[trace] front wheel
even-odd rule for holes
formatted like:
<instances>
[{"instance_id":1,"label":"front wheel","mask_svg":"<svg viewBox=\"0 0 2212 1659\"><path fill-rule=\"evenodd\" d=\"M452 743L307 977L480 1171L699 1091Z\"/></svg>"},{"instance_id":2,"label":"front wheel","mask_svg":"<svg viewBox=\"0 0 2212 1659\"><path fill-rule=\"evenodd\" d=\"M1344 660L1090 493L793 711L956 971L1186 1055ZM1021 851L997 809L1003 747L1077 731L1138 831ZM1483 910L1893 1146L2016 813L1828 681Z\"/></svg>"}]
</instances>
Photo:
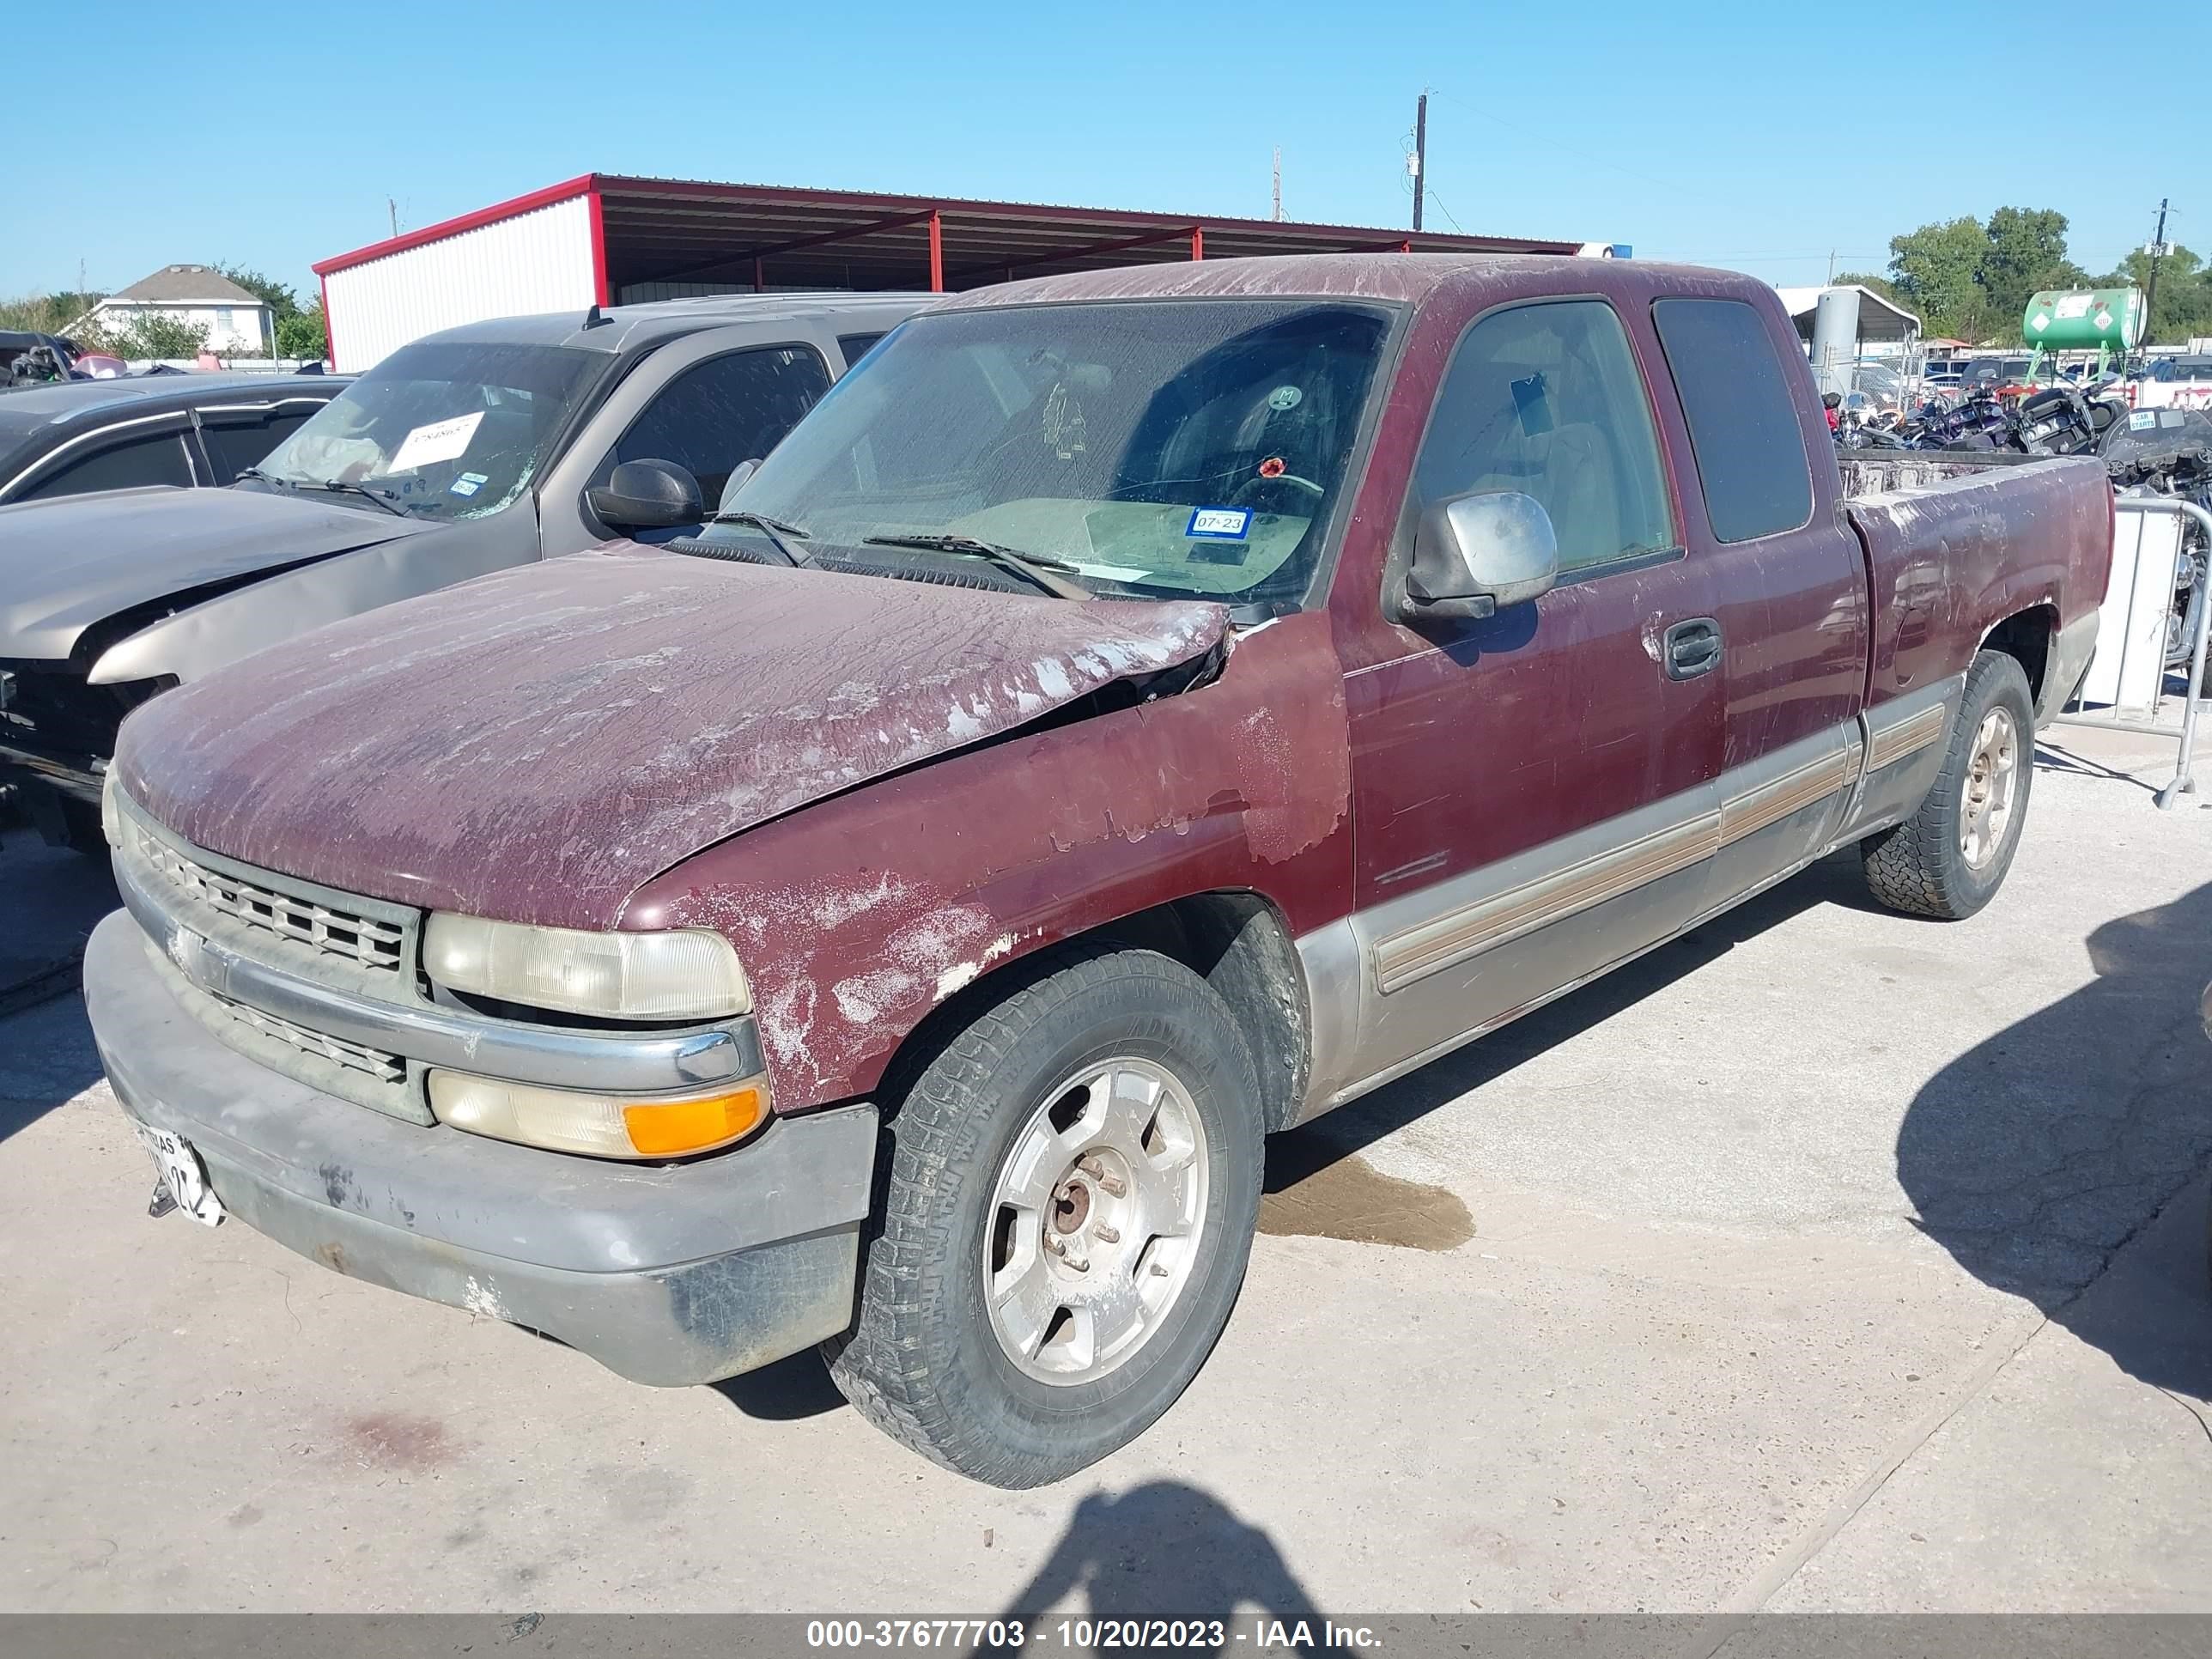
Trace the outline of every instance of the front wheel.
<instances>
[{"instance_id":1,"label":"front wheel","mask_svg":"<svg viewBox=\"0 0 2212 1659\"><path fill-rule=\"evenodd\" d=\"M1865 876L1875 896L1894 909L1946 920L1962 920L1984 908L2001 886L2018 848L2033 773L2034 726L2031 689L2018 659L2002 653L1982 651L1972 664L1948 738L1943 765L1918 811L1911 818L1860 843Z\"/></svg>"},{"instance_id":2,"label":"front wheel","mask_svg":"<svg viewBox=\"0 0 2212 1659\"><path fill-rule=\"evenodd\" d=\"M921 1073L888 1125L879 1231L868 1249L855 1328L828 1347L832 1377L859 1411L885 1432L949 1468L1000 1487L1028 1487L1070 1475L1137 1437L1170 1405L1197 1373L1225 1323L1241 1285L1258 1213L1264 1132L1255 1076L1239 1026L1221 999L1187 968L1150 951L1067 957L973 1021Z\"/></svg>"}]
</instances>

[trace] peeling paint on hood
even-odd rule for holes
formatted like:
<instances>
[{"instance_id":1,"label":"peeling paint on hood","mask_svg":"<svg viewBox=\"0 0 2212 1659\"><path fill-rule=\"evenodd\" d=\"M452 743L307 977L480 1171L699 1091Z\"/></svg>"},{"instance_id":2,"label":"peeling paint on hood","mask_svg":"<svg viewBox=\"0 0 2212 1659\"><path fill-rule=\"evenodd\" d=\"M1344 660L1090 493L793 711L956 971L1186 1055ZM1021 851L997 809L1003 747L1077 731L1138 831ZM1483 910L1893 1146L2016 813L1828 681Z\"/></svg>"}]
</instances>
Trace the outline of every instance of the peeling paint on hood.
<instances>
[{"instance_id":1,"label":"peeling paint on hood","mask_svg":"<svg viewBox=\"0 0 2212 1659\"><path fill-rule=\"evenodd\" d=\"M689 854L808 802L1013 728L1119 679L1156 672L1204 654L1224 637L1228 613L1213 603L1075 602L812 571L728 564L626 547L502 573L317 630L154 700L125 724L116 760L125 788L158 818L198 845L261 866L398 902L551 925L611 927L638 885Z\"/></svg>"}]
</instances>

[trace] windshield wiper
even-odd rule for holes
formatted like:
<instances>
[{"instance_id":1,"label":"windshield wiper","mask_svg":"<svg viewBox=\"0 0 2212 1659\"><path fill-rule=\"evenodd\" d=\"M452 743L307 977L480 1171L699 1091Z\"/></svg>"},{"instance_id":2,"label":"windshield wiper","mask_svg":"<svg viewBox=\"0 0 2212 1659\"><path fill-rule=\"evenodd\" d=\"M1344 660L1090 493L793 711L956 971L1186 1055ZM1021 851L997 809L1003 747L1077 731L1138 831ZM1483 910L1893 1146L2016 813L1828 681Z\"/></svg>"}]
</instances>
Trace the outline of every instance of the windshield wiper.
<instances>
[{"instance_id":1,"label":"windshield wiper","mask_svg":"<svg viewBox=\"0 0 2212 1659\"><path fill-rule=\"evenodd\" d=\"M1041 590L1063 599L1088 599L1096 594L1075 578L1076 567L1058 560L1025 553L999 544L957 534L919 534L899 536L875 536L864 538L864 544L916 549L983 558L1027 580Z\"/></svg>"},{"instance_id":2,"label":"windshield wiper","mask_svg":"<svg viewBox=\"0 0 2212 1659\"><path fill-rule=\"evenodd\" d=\"M396 499L384 492L376 491L357 483L332 479L307 487L328 492L358 495L372 501L385 510L397 516L410 516L406 509L398 503Z\"/></svg>"},{"instance_id":3,"label":"windshield wiper","mask_svg":"<svg viewBox=\"0 0 2212 1659\"><path fill-rule=\"evenodd\" d=\"M709 523L744 525L756 528L772 544L790 566L798 567L812 563L811 556L794 548L786 540L786 537L806 538L811 533L799 526L763 514L748 510L716 513L710 520Z\"/></svg>"},{"instance_id":4,"label":"windshield wiper","mask_svg":"<svg viewBox=\"0 0 2212 1659\"><path fill-rule=\"evenodd\" d=\"M284 489L295 491L300 487L296 481L270 474L258 466L249 465L238 470L236 477L240 478L249 478L270 484Z\"/></svg>"}]
</instances>

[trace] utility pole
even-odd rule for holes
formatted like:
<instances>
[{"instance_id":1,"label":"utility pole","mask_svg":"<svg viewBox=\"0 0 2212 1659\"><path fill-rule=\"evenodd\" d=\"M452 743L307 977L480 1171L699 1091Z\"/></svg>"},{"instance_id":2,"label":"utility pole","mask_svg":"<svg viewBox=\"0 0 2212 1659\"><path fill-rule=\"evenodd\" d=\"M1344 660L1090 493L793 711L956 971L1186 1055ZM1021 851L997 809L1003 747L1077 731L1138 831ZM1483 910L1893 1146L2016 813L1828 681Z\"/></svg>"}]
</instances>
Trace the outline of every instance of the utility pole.
<instances>
[{"instance_id":1,"label":"utility pole","mask_svg":"<svg viewBox=\"0 0 2212 1659\"><path fill-rule=\"evenodd\" d=\"M1828 260L1827 286L1832 286L1834 283L1836 255L1835 250L1832 249Z\"/></svg>"},{"instance_id":2,"label":"utility pole","mask_svg":"<svg viewBox=\"0 0 2212 1659\"><path fill-rule=\"evenodd\" d=\"M1279 145L1273 149L1273 198L1272 217L1274 222L1281 222L1284 218L1281 191L1281 159Z\"/></svg>"},{"instance_id":3,"label":"utility pole","mask_svg":"<svg viewBox=\"0 0 2212 1659\"><path fill-rule=\"evenodd\" d=\"M2154 343L2153 319L2160 261L2165 252L2164 228L2167 213L2168 198L2161 198L2153 240L2148 250L2150 262L2145 302L2143 344L2147 347Z\"/></svg>"},{"instance_id":4,"label":"utility pole","mask_svg":"<svg viewBox=\"0 0 2212 1659\"><path fill-rule=\"evenodd\" d=\"M1425 89L1418 97L1414 151L1411 166L1413 189L1412 228L1419 232L1423 227L1423 213L1425 163L1425 131L1428 95Z\"/></svg>"},{"instance_id":5,"label":"utility pole","mask_svg":"<svg viewBox=\"0 0 2212 1659\"><path fill-rule=\"evenodd\" d=\"M396 201L392 198L387 197L387 206L390 221L392 236L395 238L398 235L397 222Z\"/></svg>"}]
</instances>

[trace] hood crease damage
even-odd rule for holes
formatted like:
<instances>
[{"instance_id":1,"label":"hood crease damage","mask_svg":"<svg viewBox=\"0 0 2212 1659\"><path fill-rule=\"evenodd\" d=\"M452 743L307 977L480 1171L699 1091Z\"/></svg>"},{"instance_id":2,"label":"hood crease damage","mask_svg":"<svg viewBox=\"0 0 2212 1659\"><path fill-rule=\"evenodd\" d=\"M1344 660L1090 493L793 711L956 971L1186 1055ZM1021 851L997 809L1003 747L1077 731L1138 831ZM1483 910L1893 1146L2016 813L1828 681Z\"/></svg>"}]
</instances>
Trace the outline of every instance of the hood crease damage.
<instances>
[{"instance_id":1,"label":"hood crease damage","mask_svg":"<svg viewBox=\"0 0 2212 1659\"><path fill-rule=\"evenodd\" d=\"M1228 611L1215 603L1073 602L772 568L723 565L626 547L506 572L320 629L155 700L126 722L117 759L124 786L164 823L209 850L335 887L404 902L554 925L611 927L637 886L697 851L805 805L981 744L1202 684L1226 654Z\"/></svg>"}]
</instances>

